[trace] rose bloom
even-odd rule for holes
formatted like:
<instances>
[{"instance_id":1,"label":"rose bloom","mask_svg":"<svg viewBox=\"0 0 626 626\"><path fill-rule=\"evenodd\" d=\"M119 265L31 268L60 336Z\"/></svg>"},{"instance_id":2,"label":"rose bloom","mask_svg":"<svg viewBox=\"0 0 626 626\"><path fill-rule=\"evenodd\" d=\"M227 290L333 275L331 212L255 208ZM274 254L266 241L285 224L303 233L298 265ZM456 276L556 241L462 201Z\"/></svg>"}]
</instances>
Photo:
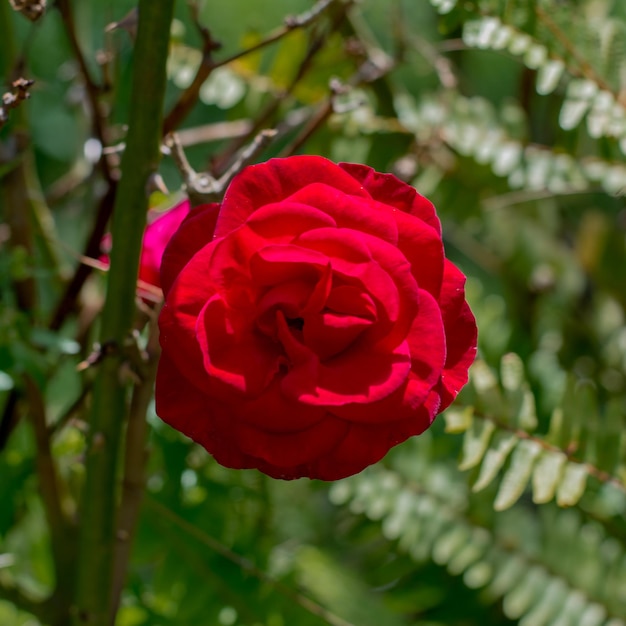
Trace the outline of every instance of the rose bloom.
<instances>
[{"instance_id":1,"label":"rose bloom","mask_svg":"<svg viewBox=\"0 0 626 626\"><path fill-rule=\"evenodd\" d=\"M448 406L468 379L468 369L475 357L477 333L475 320L464 298L464 276L444 255L439 222L432 203L392 175L379 173L361 164L335 164L318 156L297 156L248 167L231 182L222 203L193 208L167 246L160 271L165 300L160 319L162 353L156 383L156 411L162 419L203 446L223 465L232 468L255 468L275 478L290 479L304 477L333 480L349 476L380 460L390 448L429 427L436 415Z\"/></svg>"}]
</instances>

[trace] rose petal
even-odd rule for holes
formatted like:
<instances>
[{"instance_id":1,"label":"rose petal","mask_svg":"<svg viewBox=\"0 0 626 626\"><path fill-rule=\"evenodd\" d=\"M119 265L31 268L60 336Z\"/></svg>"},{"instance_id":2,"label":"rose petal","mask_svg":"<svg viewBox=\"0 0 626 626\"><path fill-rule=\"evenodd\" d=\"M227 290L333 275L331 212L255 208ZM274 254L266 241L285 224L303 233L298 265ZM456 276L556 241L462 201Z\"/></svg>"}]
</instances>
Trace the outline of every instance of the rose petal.
<instances>
[{"instance_id":1,"label":"rose petal","mask_svg":"<svg viewBox=\"0 0 626 626\"><path fill-rule=\"evenodd\" d=\"M287 201L264 205L258 209L250 216L245 225L262 237L275 243L282 242L283 238L290 241L302 233L318 228L336 227L336 222L330 215L306 204Z\"/></svg>"},{"instance_id":2,"label":"rose petal","mask_svg":"<svg viewBox=\"0 0 626 626\"><path fill-rule=\"evenodd\" d=\"M330 312L309 315L304 318L303 336L305 345L312 349L322 361L326 360L346 350L365 330L371 326L374 320L363 318L357 316L338 314Z\"/></svg>"},{"instance_id":3,"label":"rose petal","mask_svg":"<svg viewBox=\"0 0 626 626\"><path fill-rule=\"evenodd\" d=\"M155 400L157 415L164 421L201 445L211 454L215 455L224 466L240 469L257 466L255 460L242 453L229 436L230 429L227 410L222 404L202 393L183 375L168 355L163 353L160 358L157 371Z\"/></svg>"},{"instance_id":4,"label":"rose petal","mask_svg":"<svg viewBox=\"0 0 626 626\"><path fill-rule=\"evenodd\" d=\"M395 216L398 226L399 235L398 242L398 247L411 265L411 271L421 289L428 291L437 299L441 289L444 270L444 253L443 244L440 237L433 228L405 214L396 212Z\"/></svg>"},{"instance_id":5,"label":"rose petal","mask_svg":"<svg viewBox=\"0 0 626 626\"><path fill-rule=\"evenodd\" d=\"M355 286L349 285L336 286L332 288L326 300L326 309L340 314L353 315L367 319L376 320L376 307L371 297L361 289Z\"/></svg>"},{"instance_id":6,"label":"rose petal","mask_svg":"<svg viewBox=\"0 0 626 626\"><path fill-rule=\"evenodd\" d=\"M357 284L364 293L368 292L376 302L378 323L368 335L372 343L383 342L385 346L392 348L405 338L417 305L416 288L415 281L410 272L410 266L402 254L394 246L368 234L348 229L321 228L302 234L295 242L327 255L331 263L334 277L341 277L343 282Z\"/></svg>"},{"instance_id":7,"label":"rose petal","mask_svg":"<svg viewBox=\"0 0 626 626\"><path fill-rule=\"evenodd\" d=\"M220 380L244 396L255 396L263 392L278 372L284 357L276 343L261 333L255 332L250 319L243 316L239 316L228 310L227 305L219 294L214 294L207 302L197 318L196 335L203 357L204 368L209 375Z\"/></svg>"},{"instance_id":8,"label":"rose petal","mask_svg":"<svg viewBox=\"0 0 626 626\"><path fill-rule=\"evenodd\" d=\"M153 213L148 215L148 224L144 233L141 254L139 274L139 279L155 286L160 286L160 268L163 255L166 246L174 233L188 214L190 209L189 201L184 201L164 213Z\"/></svg>"},{"instance_id":9,"label":"rose petal","mask_svg":"<svg viewBox=\"0 0 626 626\"><path fill-rule=\"evenodd\" d=\"M272 244L264 247L252 256L249 263L252 280L258 286L273 286L282 282L293 280L310 280L315 281L326 272L329 265L329 261L326 255L297 245L281 244Z\"/></svg>"},{"instance_id":10,"label":"rose petal","mask_svg":"<svg viewBox=\"0 0 626 626\"><path fill-rule=\"evenodd\" d=\"M404 342L389 353L374 353L368 344L354 348L323 363L319 363L319 357L309 348L300 343L289 330L283 315L279 312L277 316L278 336L287 354L292 368L285 376L280 387L287 396L307 404L330 406L338 406L348 403L365 403L374 402L394 392L406 379L410 370L410 355L408 347Z\"/></svg>"},{"instance_id":11,"label":"rose petal","mask_svg":"<svg viewBox=\"0 0 626 626\"><path fill-rule=\"evenodd\" d=\"M160 269L160 281L165 297L179 273L195 253L212 241L220 206L219 204L208 204L196 207L189 212L176 231L176 236L171 238L163 254Z\"/></svg>"},{"instance_id":12,"label":"rose petal","mask_svg":"<svg viewBox=\"0 0 626 626\"><path fill-rule=\"evenodd\" d=\"M197 319L207 302L217 293L228 300L230 307L236 306L242 311L253 310L252 297L248 289L249 277L241 277L243 269L238 266L236 260L237 255L236 240L215 240L197 252L187 263L169 289L159 320L160 342L164 351L168 351L176 364L199 389L208 391L208 386L212 384L204 369L204 359L198 343L196 333Z\"/></svg>"},{"instance_id":13,"label":"rose petal","mask_svg":"<svg viewBox=\"0 0 626 626\"><path fill-rule=\"evenodd\" d=\"M412 325L407 340L411 354L412 365L409 379L410 391L413 406L420 405L426 398L430 391L440 379L446 359L446 342L442 317L438 304L432 296L425 290L419 290L419 312Z\"/></svg>"},{"instance_id":14,"label":"rose petal","mask_svg":"<svg viewBox=\"0 0 626 626\"><path fill-rule=\"evenodd\" d=\"M423 405L427 402L433 391L439 396L438 388L446 356L446 348L443 324L438 305L427 292L420 291L419 312L411 328L408 341L412 362L411 370L405 382L393 393L377 402L365 404L350 404L332 409L335 414L345 419L356 422L381 423L409 419L418 413L422 414ZM435 413L428 415L428 420L434 419ZM434 398L431 398L430 407L434 407ZM438 400L434 412L439 408Z\"/></svg>"},{"instance_id":15,"label":"rose petal","mask_svg":"<svg viewBox=\"0 0 626 626\"><path fill-rule=\"evenodd\" d=\"M441 236L441 225L436 213L434 205L412 187L391 174L380 173L365 165L352 163L340 163L339 166L360 182L363 186L375 200L392 206L421 219Z\"/></svg>"},{"instance_id":16,"label":"rose petal","mask_svg":"<svg viewBox=\"0 0 626 626\"><path fill-rule=\"evenodd\" d=\"M443 386L441 412L456 398L461 388L468 382L468 371L476 356L477 330L475 319L465 299L465 293L464 289L465 277L454 264L446 259L443 285L439 301L442 313L447 345L447 355L442 377Z\"/></svg>"},{"instance_id":17,"label":"rose petal","mask_svg":"<svg viewBox=\"0 0 626 626\"><path fill-rule=\"evenodd\" d=\"M358 473L368 466L381 460L392 447L404 441L409 437L420 433L427 429L430 424L427 410L423 409L414 414L411 418L387 424L367 424L351 423L349 431L336 447L326 456L320 458L310 470L318 478L325 480L337 480Z\"/></svg>"},{"instance_id":18,"label":"rose petal","mask_svg":"<svg viewBox=\"0 0 626 626\"><path fill-rule=\"evenodd\" d=\"M236 418L256 428L261 429L268 433L293 432L305 430L318 423L326 417L327 409L323 407L302 404L287 397L280 391L280 382L277 378L265 390L263 394L240 403L236 404Z\"/></svg>"},{"instance_id":19,"label":"rose petal","mask_svg":"<svg viewBox=\"0 0 626 626\"><path fill-rule=\"evenodd\" d=\"M386 210L380 210L384 206L361 197L355 197L344 193L333 185L320 183L312 183L296 191L289 199L290 201L305 204L316 208L331 216L340 228L348 228L359 232L368 233L395 245L398 239L398 231L395 221L391 219Z\"/></svg>"},{"instance_id":20,"label":"rose petal","mask_svg":"<svg viewBox=\"0 0 626 626\"><path fill-rule=\"evenodd\" d=\"M307 464L328 453L344 436L348 429L348 424L344 421L326 413L324 418L307 429L294 432L268 432L262 428L256 428L242 421L234 421L232 425L234 436L241 451L248 455L256 457L279 468L288 468L292 466Z\"/></svg>"},{"instance_id":21,"label":"rose petal","mask_svg":"<svg viewBox=\"0 0 626 626\"><path fill-rule=\"evenodd\" d=\"M283 201L300 189L307 185L318 182L324 183L344 193L368 199L369 195L355 179L329 160L318 156L295 156L287 159L271 159L267 162L247 167L233 179L226 192L215 231L216 236L221 237L241 226L255 210L264 205Z\"/></svg>"},{"instance_id":22,"label":"rose petal","mask_svg":"<svg viewBox=\"0 0 626 626\"><path fill-rule=\"evenodd\" d=\"M266 291L259 299L256 306L255 321L257 327L263 332L272 337L276 337L276 311L281 310L287 319L304 319L304 317L319 313L323 308L332 287L331 274L331 269L328 265L316 281L300 279L296 279L282 282Z\"/></svg>"}]
</instances>

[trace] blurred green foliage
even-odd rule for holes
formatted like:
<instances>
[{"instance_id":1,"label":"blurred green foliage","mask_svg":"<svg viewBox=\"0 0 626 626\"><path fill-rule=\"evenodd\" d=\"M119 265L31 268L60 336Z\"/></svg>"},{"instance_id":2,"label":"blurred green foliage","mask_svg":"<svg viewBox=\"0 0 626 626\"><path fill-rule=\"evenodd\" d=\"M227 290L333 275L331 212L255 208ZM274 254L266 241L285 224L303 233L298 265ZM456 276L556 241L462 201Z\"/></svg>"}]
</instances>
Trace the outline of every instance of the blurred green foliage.
<instances>
[{"instance_id":1,"label":"blurred green foliage","mask_svg":"<svg viewBox=\"0 0 626 626\"><path fill-rule=\"evenodd\" d=\"M382 463L338 484L274 481L252 471L228 471L158 420L151 407L147 486L116 626L218 624L226 626L417 625L625 626L626 620L626 127L626 6L621 0L423 0L364 0L351 7L337 0L308 23L212 71L176 125L193 168L220 171L258 127L277 127L280 133L261 158L299 151L366 163L408 181L437 205L448 255L468 276L468 297L479 323L480 354L467 389L428 433L393 450ZM128 110L133 40L126 28L106 29L133 9L132 1L72 3L73 31L57 6L33 24L3 1L0 6L0 70L6 91L17 74L35 80L30 99L10 111L0 134L0 447L0 625L52 624L54 612L46 600L58 584L37 468L38 456L31 416L42 399L59 481L61 510L73 524L83 479L84 417L95 368L76 368L89 358L103 296L103 273L92 272L58 314L82 255L98 257L90 241L112 188ZM170 112L201 69L203 39L193 15L223 47L209 54L216 65L281 30L285 16L311 10L311 1L231 2L178 3L172 31L165 110ZM172 160L165 157L160 172L173 195L183 182ZM350 87L332 96L331 78ZM101 124L94 123L94 100Z\"/></svg>"}]
</instances>

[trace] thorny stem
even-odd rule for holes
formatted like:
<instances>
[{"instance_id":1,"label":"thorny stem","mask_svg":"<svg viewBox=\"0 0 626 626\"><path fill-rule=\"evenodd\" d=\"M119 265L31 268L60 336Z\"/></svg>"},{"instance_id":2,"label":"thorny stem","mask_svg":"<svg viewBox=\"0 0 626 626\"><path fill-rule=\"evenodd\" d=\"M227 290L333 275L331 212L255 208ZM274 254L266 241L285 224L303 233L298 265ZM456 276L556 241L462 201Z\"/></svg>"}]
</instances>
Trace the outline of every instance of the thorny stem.
<instances>
[{"instance_id":1,"label":"thorny stem","mask_svg":"<svg viewBox=\"0 0 626 626\"><path fill-rule=\"evenodd\" d=\"M149 338L145 353L146 361L143 368L141 381L133 390L126 433L124 468L121 501L117 524L116 545L113 578L113 614L117 613L126 576L127 567L145 487L145 465L148 453L146 446L148 434L148 424L146 420L146 414L152 398L153 388L160 352L157 322L160 306L151 312Z\"/></svg>"},{"instance_id":2,"label":"thorny stem","mask_svg":"<svg viewBox=\"0 0 626 626\"><path fill-rule=\"evenodd\" d=\"M121 166L122 174L115 203L112 230L115 246L112 251L107 296L102 316L101 344L114 346L113 353L99 365L100 371L95 381L86 460L86 478L80 506L80 530L74 617L74 626L110 626L114 617L111 609L117 480L116 472L121 442L122 424L126 409L127 386L119 377L124 358L120 349L132 327L140 250L147 210L146 184L158 165L163 102L166 80L165 68L174 0L140 0L138 30L135 50L128 136Z\"/></svg>"}]
</instances>

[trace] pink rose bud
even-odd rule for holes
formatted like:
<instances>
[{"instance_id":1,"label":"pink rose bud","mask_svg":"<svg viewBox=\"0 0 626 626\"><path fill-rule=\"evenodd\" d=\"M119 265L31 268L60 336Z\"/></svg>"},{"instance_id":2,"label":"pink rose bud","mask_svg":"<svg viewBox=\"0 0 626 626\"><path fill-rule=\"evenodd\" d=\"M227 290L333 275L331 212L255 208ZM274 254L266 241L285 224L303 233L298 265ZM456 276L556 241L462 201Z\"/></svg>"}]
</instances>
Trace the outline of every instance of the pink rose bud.
<instances>
[{"instance_id":1,"label":"pink rose bud","mask_svg":"<svg viewBox=\"0 0 626 626\"><path fill-rule=\"evenodd\" d=\"M187 199L161 214L151 211L148 216L148 224L144 233L140 262L139 279L144 282L157 287L161 287L160 274L161 263L164 251L169 241L189 212L190 205Z\"/></svg>"}]
</instances>

